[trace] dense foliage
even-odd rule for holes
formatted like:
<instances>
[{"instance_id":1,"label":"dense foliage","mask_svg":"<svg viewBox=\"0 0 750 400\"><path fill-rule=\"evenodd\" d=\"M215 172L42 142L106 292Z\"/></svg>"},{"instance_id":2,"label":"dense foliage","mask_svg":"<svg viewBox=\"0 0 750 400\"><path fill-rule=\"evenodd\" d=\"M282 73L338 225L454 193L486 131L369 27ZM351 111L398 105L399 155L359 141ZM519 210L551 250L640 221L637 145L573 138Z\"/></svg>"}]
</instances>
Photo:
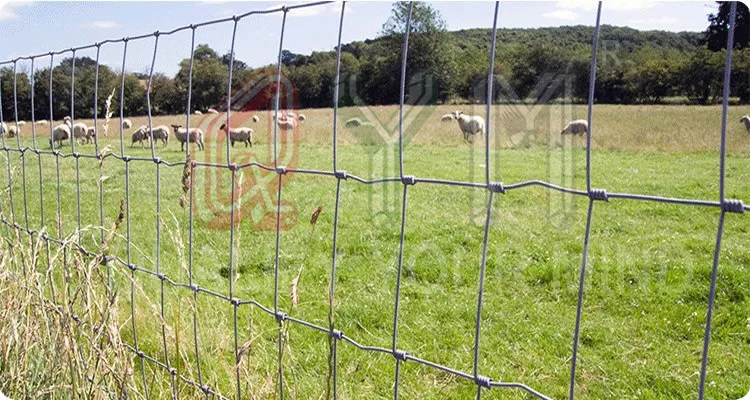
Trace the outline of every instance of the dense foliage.
<instances>
[{"instance_id":1,"label":"dense foliage","mask_svg":"<svg viewBox=\"0 0 750 400\"><path fill-rule=\"evenodd\" d=\"M710 15L706 32L639 31L631 28L605 25L601 27L595 98L597 103L650 104L674 100L705 105L719 100L722 82L728 14L726 3L719 3L717 14ZM550 28L498 30L495 63L495 101L583 101L587 98L593 28L584 25ZM447 32L440 14L426 3L414 3L408 56L406 101L415 104L480 102L485 98L491 30L475 29ZM363 104L393 104L399 101L403 33L406 29L407 5L396 2L377 39L342 44L340 101L342 105ZM228 54L220 55L207 45L200 45L194 50L191 110L225 109L228 66L233 65L232 92L239 93L253 85L266 85L254 102L232 101L246 109L264 109L272 106L273 79L260 77L275 73L276 64L253 69ZM293 84L298 108L332 106L336 59L336 50L303 55L284 50L282 54L282 72ZM183 59L175 77L157 73L151 79L150 103L154 115L184 113L187 103L189 59ZM748 8L740 3L732 71L731 95L743 103L750 103L750 48L746 45L750 34ZM33 86L35 118L49 119L50 69L34 70L33 85L28 73L17 72L16 79L19 119L31 120L31 94ZM85 57L75 59L75 115L81 119L93 116L96 62ZM56 118L71 114L70 75L73 60L67 57L52 69L53 112ZM123 109L125 115L144 115L148 109L147 94L148 75L126 73L124 78ZM98 73L98 109L101 116L105 97L115 88L119 88L122 75L101 64ZM14 116L13 87L13 69L0 69L3 120L12 120ZM115 95L115 109L119 110L120 92Z\"/></svg>"}]
</instances>

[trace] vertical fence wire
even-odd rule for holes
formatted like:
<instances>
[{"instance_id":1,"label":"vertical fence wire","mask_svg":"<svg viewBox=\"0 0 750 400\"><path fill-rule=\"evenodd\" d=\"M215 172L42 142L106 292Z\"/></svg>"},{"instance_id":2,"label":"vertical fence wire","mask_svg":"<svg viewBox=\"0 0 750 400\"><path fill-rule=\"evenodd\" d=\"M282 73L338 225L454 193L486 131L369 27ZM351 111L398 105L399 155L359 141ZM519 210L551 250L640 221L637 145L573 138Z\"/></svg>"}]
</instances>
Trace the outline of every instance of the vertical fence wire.
<instances>
[{"instance_id":1,"label":"vertical fence wire","mask_svg":"<svg viewBox=\"0 0 750 400\"><path fill-rule=\"evenodd\" d=\"M586 147L586 173L587 191L590 197L587 213L579 281L578 296L575 321L569 390L569 400L575 399L575 384L579 345L579 340L585 285L585 281L588 258L588 251L591 229L591 223L594 205L594 198L592 195L591 172L591 151L592 119L594 103L595 80L596 76L599 33L602 1L598 1L595 30L592 42L592 56L589 79L588 110L588 127L586 135L587 144Z\"/></svg>"},{"instance_id":2,"label":"vertical fence wire","mask_svg":"<svg viewBox=\"0 0 750 400\"><path fill-rule=\"evenodd\" d=\"M184 164L163 162L157 155L153 139L151 92L155 61L158 51L159 31L138 38L154 37L154 50L146 89L148 132L151 145L151 159L133 158L125 153L123 133L125 68L129 38L111 42L123 42L122 73L120 79L120 153L118 158L124 163L125 186L126 260L121 262L130 269L130 314L134 346L123 344L139 358L144 395L150 397L145 365L147 361L164 368L171 375L170 388L172 398L178 398L176 378L197 387L206 396L226 398L205 384L201 368L198 334L198 294L212 295L229 302L233 308L236 399L242 399L237 318L240 305L252 304L275 318L278 324L278 398L285 398L283 359L285 323L295 323L325 333L329 339L329 392L335 400L338 396L338 342L346 342L361 350L391 354L395 360L393 397L398 400L401 364L408 361L473 381L477 387L476 398L480 400L483 390L494 387L515 388L541 400L549 398L522 383L502 382L480 374L481 325L489 240L494 194L531 185L538 185L589 198L580 272L568 398L574 399L581 319L594 204L596 200L609 200L606 191L591 187L591 132L601 9L602 1L598 3L593 42L589 87L586 148L586 192L542 182L523 182L505 187L500 183L493 183L489 163L489 130L485 134L485 180L483 184L406 176L404 169L404 110L409 39L414 4L409 4L402 50L399 111L399 176L367 180L338 170L338 115L341 63L341 41L346 3L342 3L339 23L333 103L333 171L297 170L278 164L278 123L280 118L282 53L288 13L296 8L322 5L326 2L304 4L263 11L257 13L282 13L274 103L273 140L273 166L261 166L278 174L276 214L273 309L253 301L236 298L233 278L235 273L235 230L237 192L237 173L243 169L257 167L257 162L239 166L231 162L230 136L232 80L235 42L238 22L249 13L209 23L234 22L227 83L226 124L226 167L231 171L231 188L229 268L229 297L199 287L194 276L193 253L195 217L195 174L198 164L190 154L190 122L196 28L208 23L183 27L164 34L190 29L192 33L185 118L185 170L189 172L189 196L188 285L173 281L161 271L161 167ZM474 328L473 366L470 374L419 358L399 349L399 307L401 298L408 188L418 182L488 189L487 207L478 282L477 305ZM390 349L361 345L335 328L335 285L338 257L338 232L341 209L342 181L348 179L367 184L399 181L403 184L397 273L394 296L393 328ZM284 176L289 172L330 175L337 179L333 226L333 242L329 288L328 327L290 317L280 310L279 299L281 205ZM50 52L49 95L50 154L55 157L57 189L56 240L42 233L45 228L43 193L42 151L38 149L35 126L34 72L35 56L31 56L31 130L33 149L38 155L40 187L40 230L31 230L28 221L26 167L25 156L29 148L21 147L20 134L16 137L17 149L7 147L5 131L1 139L7 158L10 223L1 212L6 231L11 228L39 234L46 242L47 270L51 271L50 243L62 247L64 268L67 272L67 252L70 245L63 240L60 158L75 157L78 235L78 248L82 249L80 156L76 150L75 117L75 74L76 52L80 47L62 52ZM736 5L733 1L731 7L724 76L720 157L720 177L719 202L628 194L613 194L609 197L717 207L721 209L715 245L701 366L699 398L704 399L710 337L721 243L726 212L740 213L750 209L739 200L727 199L725 186L727 118ZM156 175L156 245L155 272L132 263L130 206L131 164L137 161L154 162ZM198 383L187 379L170 365L165 318L165 285L187 286L192 292L193 340ZM145 272L160 279L161 340L164 362L151 357L139 348L135 319L135 281L137 272ZM53 78L54 55L72 51L71 70L70 116L59 129L70 128L71 154L62 154L55 146L57 132L54 125ZM102 43L95 43L96 67L94 90L94 147L99 164L99 205L101 242L104 243L104 208L102 163L109 154L100 154L98 122L99 56ZM25 228L17 223L13 203L13 172L10 157L11 151L20 152ZM493 95L495 50L499 0L495 5L486 96L487 127L490 127ZM18 117L17 59L13 61L13 108L16 132L20 131ZM71 282L65 280L65 301L70 315L74 311L69 303ZM51 297L57 303L53 273L49 274ZM107 293L110 294L111 268L107 262ZM0 81L0 123L3 123L2 85ZM205 166L220 168L218 164Z\"/></svg>"},{"instance_id":3,"label":"vertical fence wire","mask_svg":"<svg viewBox=\"0 0 750 400\"><path fill-rule=\"evenodd\" d=\"M403 113L405 98L406 75L409 40L411 29L411 22L414 3L409 1L409 7L407 17L403 43L402 48L401 75L400 80L399 107L399 174L402 179L404 178L403 145L403 133L404 129L403 122Z\"/></svg>"},{"instance_id":4,"label":"vertical fence wire","mask_svg":"<svg viewBox=\"0 0 750 400\"><path fill-rule=\"evenodd\" d=\"M707 375L708 361L714 306L716 294L716 285L720 256L721 244L724 228L724 221L727 210L725 206L727 200L725 196L726 156L726 144L728 105L729 100L732 56L734 44L734 35L736 20L736 14L737 2L731 2L726 47L726 55L723 82L722 103L722 118L720 142L719 198L723 208L720 213L715 243L708 300L701 364L699 387L699 400L703 400L705 396L705 384Z\"/></svg>"}]
</instances>

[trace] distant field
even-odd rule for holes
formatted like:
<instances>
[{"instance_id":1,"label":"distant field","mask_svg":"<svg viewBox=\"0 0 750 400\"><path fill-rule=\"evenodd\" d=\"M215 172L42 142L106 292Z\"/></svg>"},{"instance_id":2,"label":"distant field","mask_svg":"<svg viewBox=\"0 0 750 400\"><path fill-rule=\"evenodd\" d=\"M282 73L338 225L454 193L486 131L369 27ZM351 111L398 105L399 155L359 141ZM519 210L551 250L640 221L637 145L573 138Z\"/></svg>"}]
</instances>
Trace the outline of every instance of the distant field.
<instances>
[{"instance_id":1,"label":"distant field","mask_svg":"<svg viewBox=\"0 0 750 400\"><path fill-rule=\"evenodd\" d=\"M713 249L719 213L716 209L614 199L595 203L582 327L576 399L633 399L696 398ZM495 380L521 382L555 399L566 398L587 200L532 186L495 196L489 242L479 370ZM417 183L408 192L398 347L412 354L471 374L479 271L487 200L486 190ZM596 106L593 121L592 186L622 192L717 201L721 112L720 106ZM390 348L403 184L395 183L362 184L349 179L341 184L334 324L349 337L365 345ZM203 288L228 296L230 278L234 280L234 296L273 308L276 174L251 167L237 172L248 185L242 191L241 222L235 233L235 276L229 277L229 230L211 228L227 211L230 170L197 167L194 190L196 201L193 247L194 282ZM294 317L327 327L336 178L292 173L283 177L283 226L279 255L279 308ZM585 139L558 135L567 120L586 117L586 106L493 107L489 156L492 180L510 184L535 179L585 190ZM725 222L706 398L740 398L750 386L750 224L745 215L728 214ZM160 167L161 216L156 216L156 163L138 160L129 162L130 247L124 224L110 244L111 253L149 270L156 270L156 219L161 218L160 270L175 281L187 282L188 211L180 206L182 165ZM484 137L472 144L463 143L457 124L440 122L440 116L455 109L484 116L483 105L412 108L405 111L404 172L418 177L483 182L485 169ZM368 116L356 108L339 109L338 169L366 179L398 176L398 106L372 107L382 135L372 127L344 128L345 119ZM200 294L197 303L201 373L204 383L231 398L235 390L232 306L226 302ZM274 318L251 306L242 306L238 318L239 344L253 340L240 369L243 392L261 400L276 394L278 329ZM328 372L327 335L291 323L284 363L287 398L312 399L324 397ZM377 399L393 397L394 357L367 352L339 343L339 399ZM283 166L332 171L332 109L297 110L307 116L297 132L278 144ZM171 363L183 375L197 380L192 331L191 290L166 286L165 319ZM27 151L24 175L19 152L10 152L13 205L5 188L1 200L3 217L40 230L40 181L37 155ZM474 383L408 362L401 366L401 398L464 399L475 395ZM750 201L750 135L738 121L749 109L732 106L728 120L727 197ZM136 326L139 347L153 358L164 360L158 311L160 283L156 277L136 273ZM99 160L80 158L82 246L99 249ZM273 166L271 113L260 112L260 123L247 122L252 114L233 115L232 122L256 129L253 149L238 145L231 150L234 163L254 161ZM78 225L76 158L59 158L62 237L75 233ZM125 196L125 162L109 156L102 164L105 227L110 227ZM42 195L46 232L55 238L58 188L55 156L41 155ZM206 152L193 152L197 161L226 163L224 139L217 134L223 115L190 116L191 125L207 129ZM131 343L129 270L114 263L123 341ZM169 398L168 373L146 363L152 398ZM173 137L166 148L156 144L155 155L172 163L186 160ZM108 136L98 142L120 156L120 135L114 119ZM124 131L126 156L151 158L151 148L131 147L131 129ZM485 399L516 399L522 393L509 388L484 391ZM289 285L301 269L298 306L292 307ZM154 117L153 125L186 124L184 116ZM48 149L49 128L37 127L39 148ZM314 231L308 220L318 205L324 207ZM19 139L23 147L32 145L30 125ZM94 154L94 145L76 145L77 152ZM146 117L135 117L133 128L147 124ZM185 385L184 397L201 394ZM2 172L0 186L7 187L9 174ZM8 147L16 146L16 138L5 138ZM142 386L139 371L132 378ZM71 153L69 141L62 154Z\"/></svg>"}]
</instances>

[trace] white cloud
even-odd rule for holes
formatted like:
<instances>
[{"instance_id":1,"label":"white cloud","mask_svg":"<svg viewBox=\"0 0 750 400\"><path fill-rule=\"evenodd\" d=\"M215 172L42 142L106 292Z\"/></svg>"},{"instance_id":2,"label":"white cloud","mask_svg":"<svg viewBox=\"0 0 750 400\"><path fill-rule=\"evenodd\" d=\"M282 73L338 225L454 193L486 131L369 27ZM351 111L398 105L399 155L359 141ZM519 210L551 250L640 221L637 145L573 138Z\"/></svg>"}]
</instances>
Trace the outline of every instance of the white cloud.
<instances>
[{"instance_id":1,"label":"white cloud","mask_svg":"<svg viewBox=\"0 0 750 400\"><path fill-rule=\"evenodd\" d=\"M552 18L557 19L570 21L578 19L578 14L570 10L555 10L555 11L544 13L543 12L542 17Z\"/></svg>"},{"instance_id":2,"label":"white cloud","mask_svg":"<svg viewBox=\"0 0 750 400\"><path fill-rule=\"evenodd\" d=\"M659 18L633 19L628 20L628 25L635 28L646 29L664 29L664 27L677 25L681 21L674 17L661 17Z\"/></svg>"},{"instance_id":3,"label":"white cloud","mask_svg":"<svg viewBox=\"0 0 750 400\"><path fill-rule=\"evenodd\" d=\"M290 17L307 17L320 15L326 12L331 13L340 13L341 7L341 2L337 1L327 5L322 5L294 8L288 11L287 16ZM279 4L266 8L264 11L279 9L284 5L290 7L295 5L304 4L300 2L289 2L291 3ZM350 14L351 8L351 3L348 3L345 11Z\"/></svg>"},{"instance_id":4,"label":"white cloud","mask_svg":"<svg viewBox=\"0 0 750 400\"><path fill-rule=\"evenodd\" d=\"M610 0L602 2L602 11L609 10L624 11L648 9L656 5L655 0ZM592 0L559 0L556 4L556 8L569 10L576 9L587 11L596 11L598 5L598 1Z\"/></svg>"},{"instance_id":5,"label":"white cloud","mask_svg":"<svg viewBox=\"0 0 750 400\"><path fill-rule=\"evenodd\" d=\"M32 1L12 1L0 0L0 21L8 20L13 19L18 17L17 12L16 12L18 8L32 4Z\"/></svg>"},{"instance_id":6,"label":"white cloud","mask_svg":"<svg viewBox=\"0 0 750 400\"><path fill-rule=\"evenodd\" d=\"M118 22L105 20L106 21L94 21L89 24L89 27L93 28L102 29L109 29L118 27L119 26Z\"/></svg>"}]
</instances>

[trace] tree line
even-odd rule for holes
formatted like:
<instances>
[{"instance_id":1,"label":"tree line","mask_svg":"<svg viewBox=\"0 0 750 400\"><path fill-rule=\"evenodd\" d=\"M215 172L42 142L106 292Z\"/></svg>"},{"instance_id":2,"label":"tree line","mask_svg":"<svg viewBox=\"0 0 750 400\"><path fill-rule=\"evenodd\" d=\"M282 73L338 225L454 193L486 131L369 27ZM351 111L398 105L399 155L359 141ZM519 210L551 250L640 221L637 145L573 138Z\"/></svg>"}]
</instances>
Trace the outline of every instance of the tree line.
<instances>
[{"instance_id":1,"label":"tree line","mask_svg":"<svg viewBox=\"0 0 750 400\"><path fill-rule=\"evenodd\" d=\"M639 31L629 28L604 25L600 30L600 46L594 97L597 103L634 104L658 104L678 98L693 104L710 104L720 100L724 66L728 3L719 2L717 13L709 16L706 32ZM495 60L495 101L584 102L588 95L592 26L568 26L554 28L498 29ZM483 102L486 97L486 84L492 30L476 29L448 32L440 14L427 3L414 3L407 62L407 102L427 104ZM340 106L361 103L379 105L398 103L401 72L401 54L408 3L394 3L391 15L376 39L347 43L341 49ZM35 119L49 119L50 72L52 76L52 106L55 118L71 114L71 69L75 60L74 108L76 118L93 118L96 62L88 57L63 59L56 67L35 70L32 76L20 72L15 75L19 120L31 120L31 95L33 90ZM228 72L232 66L232 92L240 92L265 71L269 77L276 73L276 64L253 68L229 54L220 55L206 44L196 47L193 58L191 110L221 109L226 100ZM304 55L282 50L281 71L294 86L297 108L332 107L336 75L336 49ZM98 65L98 115L103 116L105 99L115 88L114 109L119 110L120 82L123 78L123 111L126 116L146 115L148 108L146 92L150 77L140 73L117 73L108 66ZM190 59L183 59L175 76L156 73L150 79L150 102L153 115L181 114L186 110ZM739 2L732 68L731 95L743 103L750 103L750 32L748 7ZM0 84L3 120L14 119L14 93L13 70L7 67L0 70ZM233 106L260 109L272 109L274 89L270 84L252 102Z\"/></svg>"}]
</instances>

